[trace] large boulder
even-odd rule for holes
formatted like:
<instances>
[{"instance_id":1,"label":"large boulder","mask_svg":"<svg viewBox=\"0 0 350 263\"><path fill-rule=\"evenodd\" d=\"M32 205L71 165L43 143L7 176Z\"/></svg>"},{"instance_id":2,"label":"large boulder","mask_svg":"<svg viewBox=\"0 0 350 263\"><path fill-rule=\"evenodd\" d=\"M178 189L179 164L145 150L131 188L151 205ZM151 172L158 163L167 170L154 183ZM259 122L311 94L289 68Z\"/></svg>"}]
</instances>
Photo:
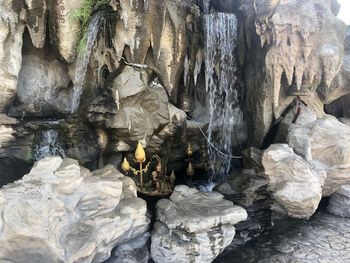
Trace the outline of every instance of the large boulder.
<instances>
[{"instance_id":1,"label":"large boulder","mask_svg":"<svg viewBox=\"0 0 350 263\"><path fill-rule=\"evenodd\" d=\"M262 157L262 164L264 168L264 173L269 185L269 189L277 203L281 205L290 217L299 218L308 218L315 212L322 197L322 189L324 181L324 173L318 171L302 158L294 153L292 148L291 148L286 144L273 144L265 151Z\"/></svg>"},{"instance_id":2,"label":"large boulder","mask_svg":"<svg viewBox=\"0 0 350 263\"><path fill-rule=\"evenodd\" d=\"M10 0L1 1L0 18L0 112L3 112L15 96L18 77L19 72L21 68L22 56L23 35L25 28L27 28L30 36L30 40L36 48L40 48L44 47L46 36L47 6L44 0L28 0L24 1Z\"/></svg>"},{"instance_id":3,"label":"large boulder","mask_svg":"<svg viewBox=\"0 0 350 263\"><path fill-rule=\"evenodd\" d=\"M331 195L327 208L328 212L338 216L350 218L350 185L345 185L341 187L336 191L336 192Z\"/></svg>"},{"instance_id":4,"label":"large boulder","mask_svg":"<svg viewBox=\"0 0 350 263\"><path fill-rule=\"evenodd\" d=\"M162 199L157 204L157 216L158 220L154 226L152 237L151 252L152 258L156 263L165 262L212 262L232 241L235 234L234 224L247 219L247 214L245 210L238 206L234 206L232 202L223 199L223 195L216 192L200 192L196 189L185 186L177 186L169 199Z\"/></svg>"},{"instance_id":5,"label":"large boulder","mask_svg":"<svg viewBox=\"0 0 350 263\"><path fill-rule=\"evenodd\" d=\"M107 166L92 173L79 165L77 161L58 157L52 157L37 162L31 171L20 180L12 184L4 186L0 191L0 240L1 244L0 255L0 261L24 262L101 262L109 258L113 247L123 244L147 231L149 220L146 216L146 202L136 197L136 186L130 178L125 177L111 166Z\"/></svg>"},{"instance_id":6,"label":"large boulder","mask_svg":"<svg viewBox=\"0 0 350 263\"><path fill-rule=\"evenodd\" d=\"M22 52L22 45L23 41L22 38L25 27L24 19L25 13L22 6L19 2L16 6L13 0L6 0L1 2L0 17L0 112L3 112L15 95L17 82L17 77L21 67Z\"/></svg>"},{"instance_id":7,"label":"large boulder","mask_svg":"<svg viewBox=\"0 0 350 263\"><path fill-rule=\"evenodd\" d=\"M327 114L325 117L303 125L296 125L291 127L288 136L287 143L293 148L295 152L301 156L319 170L324 170L327 175L324 186L323 193L324 196L328 196L337 190L341 186L350 182L350 146L349 142L350 134L350 127L340 122L335 118Z\"/></svg>"},{"instance_id":8,"label":"large boulder","mask_svg":"<svg viewBox=\"0 0 350 263\"><path fill-rule=\"evenodd\" d=\"M187 116L185 112L179 109L172 104L164 87L155 79L148 85L149 76L146 71L137 71L131 67L126 67L121 74L108 85L109 91L98 95L89 108L89 121L95 123L103 123L106 128L110 130L109 135L110 143L107 151L116 152L120 152L133 151L140 139L147 149L149 153L159 153L162 145L167 139L173 137L185 125Z\"/></svg>"},{"instance_id":9,"label":"large boulder","mask_svg":"<svg viewBox=\"0 0 350 263\"><path fill-rule=\"evenodd\" d=\"M68 112L71 104L72 91L69 87L71 81L67 73L67 67L63 63L56 59L51 57L42 52L36 52L34 53L23 56L22 67L18 77L17 94L20 102L24 104L22 111L31 114L43 115L48 114L46 109L51 109L63 113Z\"/></svg>"}]
</instances>

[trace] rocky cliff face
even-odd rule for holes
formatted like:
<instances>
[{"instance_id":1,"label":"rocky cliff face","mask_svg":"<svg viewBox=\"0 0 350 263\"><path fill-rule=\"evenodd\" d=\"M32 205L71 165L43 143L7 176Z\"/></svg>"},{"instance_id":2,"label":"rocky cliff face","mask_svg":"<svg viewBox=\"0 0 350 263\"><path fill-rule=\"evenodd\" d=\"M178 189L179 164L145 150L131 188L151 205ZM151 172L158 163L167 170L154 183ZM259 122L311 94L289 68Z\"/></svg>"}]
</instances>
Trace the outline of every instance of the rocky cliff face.
<instances>
[{"instance_id":1,"label":"rocky cliff face","mask_svg":"<svg viewBox=\"0 0 350 263\"><path fill-rule=\"evenodd\" d=\"M271 203L291 217L308 218L313 214L323 196L329 196L343 185L350 183L348 170L350 166L348 147L349 128L328 114L343 118L342 122L347 123L350 115L348 108L350 89L350 38L344 23L336 18L339 6L335 0L247 0L184 0L109 0L97 5L97 1L81 0L0 0L0 167L0 186L13 181L28 172L35 160L41 158L39 152L77 159L81 165L91 169L110 164L119 167L122 156L131 156L138 142L144 146L148 157L154 154L160 154L168 170L184 171L186 167L186 149L188 141L193 145L193 156L201 161L200 169L220 169L220 160L226 158L230 170L234 153L238 155L248 146L254 146L263 150L256 149L237 166L243 166L247 187L237 178L234 183L246 199L245 208L264 201L264 209L271 209ZM172 242L178 241L166 224L156 231L169 233ZM218 154L214 164L208 158L208 152ZM79 13L87 19L86 24L75 17ZM214 250L214 258L223 247ZM215 233L222 230L215 225Z\"/></svg>"},{"instance_id":2,"label":"rocky cliff face","mask_svg":"<svg viewBox=\"0 0 350 263\"><path fill-rule=\"evenodd\" d=\"M344 44L345 24L336 18L337 12L334 1L270 1L258 1L255 6L249 6L249 2L245 4L245 25L241 27L245 32L247 49L244 62L246 90L246 108L252 128L251 137L251 143L259 146L271 127L274 119L278 119L287 107L293 100L295 95L302 95L303 101L316 111L319 117L323 115L323 105L327 104L348 92L348 84L338 80L339 76L346 67L346 60L344 60Z\"/></svg>"}]
</instances>

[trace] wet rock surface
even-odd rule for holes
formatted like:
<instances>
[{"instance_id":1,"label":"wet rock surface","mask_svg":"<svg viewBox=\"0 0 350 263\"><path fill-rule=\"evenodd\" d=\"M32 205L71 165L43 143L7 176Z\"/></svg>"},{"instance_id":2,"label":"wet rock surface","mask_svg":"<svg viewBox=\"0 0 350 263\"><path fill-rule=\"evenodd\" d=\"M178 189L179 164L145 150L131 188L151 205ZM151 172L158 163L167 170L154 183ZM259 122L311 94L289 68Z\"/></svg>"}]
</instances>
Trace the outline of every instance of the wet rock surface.
<instances>
[{"instance_id":1,"label":"wet rock surface","mask_svg":"<svg viewBox=\"0 0 350 263\"><path fill-rule=\"evenodd\" d=\"M156 262L210 262L217 257L220 252L231 243L235 233L235 229L234 225L247 219L247 214L245 210L238 206L234 206L232 202L224 199L222 195L217 192L211 192L205 193L186 186L177 186L169 199L162 199L157 204L157 216L158 220L154 226L152 237L151 251L152 259Z\"/></svg>"},{"instance_id":2,"label":"wet rock surface","mask_svg":"<svg viewBox=\"0 0 350 263\"><path fill-rule=\"evenodd\" d=\"M350 222L347 218L343 218L329 214L325 212L317 212L309 221L287 220L283 223L283 227L277 228L272 232L259 238L243 247L236 248L228 253L223 255L213 262L218 263L242 263L240 262L251 263L255 262L264 263L287 263L291 262L310 263L330 262L345 263L350 261Z\"/></svg>"}]
</instances>

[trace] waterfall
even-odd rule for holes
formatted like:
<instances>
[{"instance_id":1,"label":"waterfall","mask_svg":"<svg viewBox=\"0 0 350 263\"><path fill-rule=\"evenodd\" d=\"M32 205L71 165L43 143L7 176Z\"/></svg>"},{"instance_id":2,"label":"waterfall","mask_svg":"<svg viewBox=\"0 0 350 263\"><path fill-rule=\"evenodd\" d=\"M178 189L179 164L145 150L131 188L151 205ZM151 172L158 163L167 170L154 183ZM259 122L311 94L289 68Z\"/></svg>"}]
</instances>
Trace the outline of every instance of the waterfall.
<instances>
[{"instance_id":1,"label":"waterfall","mask_svg":"<svg viewBox=\"0 0 350 263\"><path fill-rule=\"evenodd\" d=\"M65 157L65 152L64 152L58 131L54 129L44 129L46 130L41 130L37 133L36 138L37 143L34 148L34 158L35 160L39 160L49 156L58 156Z\"/></svg>"},{"instance_id":2,"label":"waterfall","mask_svg":"<svg viewBox=\"0 0 350 263\"><path fill-rule=\"evenodd\" d=\"M80 102L80 98L82 94L83 88L85 81L86 74L88 66L92 52L93 47L97 38L100 26L103 21L103 12L98 12L92 16L87 32L87 40L85 49L83 55L79 56L77 63L76 68L73 93L71 111L73 113L78 109Z\"/></svg>"},{"instance_id":3,"label":"waterfall","mask_svg":"<svg viewBox=\"0 0 350 263\"><path fill-rule=\"evenodd\" d=\"M206 39L205 69L206 89L209 96L209 110L210 120L208 130L208 139L216 148L209 147L209 158L213 161L212 170L213 174L212 181L222 181L231 169L233 151L234 147L239 146L245 134L245 125L239 99L239 91L235 89L236 75L235 76L236 66L235 52L237 36L237 21L235 15L226 13L213 13L204 16L204 20Z\"/></svg>"}]
</instances>

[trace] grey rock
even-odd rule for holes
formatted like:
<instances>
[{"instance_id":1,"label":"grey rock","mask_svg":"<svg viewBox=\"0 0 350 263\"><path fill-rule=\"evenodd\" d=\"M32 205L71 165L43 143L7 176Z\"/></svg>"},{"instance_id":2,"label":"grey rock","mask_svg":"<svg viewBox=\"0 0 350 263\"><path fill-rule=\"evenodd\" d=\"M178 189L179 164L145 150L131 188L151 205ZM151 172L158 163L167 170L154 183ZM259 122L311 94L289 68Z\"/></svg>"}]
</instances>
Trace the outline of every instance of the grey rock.
<instances>
[{"instance_id":1,"label":"grey rock","mask_svg":"<svg viewBox=\"0 0 350 263\"><path fill-rule=\"evenodd\" d=\"M345 185L341 187L338 190L330 196L329 203L327 207L328 212L333 213L331 214L337 215L343 217L350 217L350 187L349 185Z\"/></svg>"},{"instance_id":2,"label":"grey rock","mask_svg":"<svg viewBox=\"0 0 350 263\"><path fill-rule=\"evenodd\" d=\"M168 0L162 1L153 0L145 1L135 1L121 0L116 8L120 14L121 19L116 22L113 44L118 61L124 54L129 62L145 65L145 64L159 75L162 82L168 93L176 99L178 81L181 76L184 60L187 50L186 36L187 32L186 29L191 27L195 18L198 14L192 6L192 1L188 0L182 1L177 0L173 1Z\"/></svg>"},{"instance_id":3,"label":"grey rock","mask_svg":"<svg viewBox=\"0 0 350 263\"><path fill-rule=\"evenodd\" d=\"M294 153L292 148L285 144L273 144L265 151L262 158L262 162L264 169L264 173L268 182L269 188L272 193L273 197L286 211L290 217L299 218L308 218L315 212L322 197L322 189L325 178L306 161Z\"/></svg>"},{"instance_id":4,"label":"grey rock","mask_svg":"<svg viewBox=\"0 0 350 263\"><path fill-rule=\"evenodd\" d=\"M148 85L148 75L146 71L144 70L137 70L132 67L126 67L121 74L116 77L113 81L113 87L114 99L117 101L137 94L145 90Z\"/></svg>"},{"instance_id":5,"label":"grey rock","mask_svg":"<svg viewBox=\"0 0 350 263\"><path fill-rule=\"evenodd\" d=\"M261 162L262 154L263 152L260 150L254 147L251 147L243 151L242 155L243 163L244 168L249 169L254 169L261 170L262 166Z\"/></svg>"},{"instance_id":6,"label":"grey rock","mask_svg":"<svg viewBox=\"0 0 350 263\"><path fill-rule=\"evenodd\" d=\"M119 246L113 250L111 258L104 263L148 263L151 258L149 250L150 240L150 234L151 233L147 232L142 235L126 243Z\"/></svg>"},{"instance_id":7,"label":"grey rock","mask_svg":"<svg viewBox=\"0 0 350 263\"><path fill-rule=\"evenodd\" d=\"M266 235L260 237L255 241L249 243L243 249L239 248L233 250L229 254L219 258L217 262L231 262L233 258L235 262L281 263L284 262L289 263L293 262L318 263L327 263L331 262L342 263L348 262L350 258L349 248L350 250L349 241L350 235L349 231L350 223L348 218L343 218L322 212L315 214L309 221L301 220L283 219L283 231L277 229Z\"/></svg>"},{"instance_id":8,"label":"grey rock","mask_svg":"<svg viewBox=\"0 0 350 263\"><path fill-rule=\"evenodd\" d=\"M234 224L247 219L247 214L245 210L238 206L234 206L232 202L223 199L223 195L216 192L200 192L196 189L181 185L176 187L170 199L163 199L157 202L157 217L159 221L155 224L152 236L151 252L152 258L155 262L212 262L220 252L232 242L235 232Z\"/></svg>"},{"instance_id":9,"label":"grey rock","mask_svg":"<svg viewBox=\"0 0 350 263\"><path fill-rule=\"evenodd\" d=\"M19 99L23 104L28 105L24 110L30 113L45 111L45 108L52 108L59 112L67 112L71 103L71 91L69 88L70 79L67 73L67 69L63 63L55 59L48 57L44 57L39 52L28 55L24 55L23 58L22 67L19 76L17 88L17 92ZM33 105L33 110L30 110L30 105Z\"/></svg>"},{"instance_id":10,"label":"grey rock","mask_svg":"<svg viewBox=\"0 0 350 263\"><path fill-rule=\"evenodd\" d=\"M8 106L15 95L17 83L17 78L21 67L22 53L23 34L25 27L24 18L25 20L25 11L22 4L20 2L16 4L13 0L2 1L0 13L0 58L0 112L3 112L7 106Z\"/></svg>"},{"instance_id":11,"label":"grey rock","mask_svg":"<svg viewBox=\"0 0 350 263\"><path fill-rule=\"evenodd\" d=\"M323 192L323 196L328 196L337 190L341 186L349 183L350 179L350 151L349 145L350 127L340 122L335 118L327 114L325 117L304 125L297 125L292 127L289 132L287 143L293 148L296 153L300 155L320 171L324 170L327 175L325 181Z\"/></svg>"},{"instance_id":12,"label":"grey rock","mask_svg":"<svg viewBox=\"0 0 350 263\"><path fill-rule=\"evenodd\" d=\"M68 63L72 63L76 56L76 47L79 40L80 32L80 24L77 20L72 18L73 13L80 9L83 4L83 0L64 0L60 1L56 1L48 3L50 14L50 24L51 29L50 36L54 45L58 50L60 54L65 60Z\"/></svg>"},{"instance_id":13,"label":"grey rock","mask_svg":"<svg viewBox=\"0 0 350 263\"><path fill-rule=\"evenodd\" d=\"M146 202L136 197L136 187L132 179L125 177L111 166L106 167L93 173L79 165L77 161L70 159L62 159L58 157L50 157L36 163L30 172L17 182L4 186L0 191L0 238L2 246L0 250L0 261L10 259L15 262L100 262L109 258L112 248L127 242L147 231L149 220L146 216Z\"/></svg>"}]
</instances>

